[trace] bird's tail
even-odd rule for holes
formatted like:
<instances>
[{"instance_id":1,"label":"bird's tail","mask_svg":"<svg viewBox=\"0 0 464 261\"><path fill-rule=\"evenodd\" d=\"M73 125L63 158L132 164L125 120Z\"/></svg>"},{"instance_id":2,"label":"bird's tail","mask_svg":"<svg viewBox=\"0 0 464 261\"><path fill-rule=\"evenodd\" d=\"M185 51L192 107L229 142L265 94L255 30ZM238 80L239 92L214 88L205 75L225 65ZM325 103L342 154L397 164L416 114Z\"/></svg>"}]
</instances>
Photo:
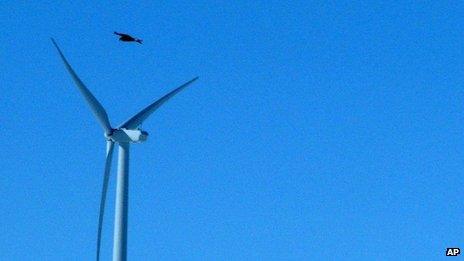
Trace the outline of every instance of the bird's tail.
<instances>
[{"instance_id":1,"label":"bird's tail","mask_svg":"<svg viewBox=\"0 0 464 261\"><path fill-rule=\"evenodd\" d=\"M135 41L140 44L142 44L142 41L144 41L140 39L136 39Z\"/></svg>"}]
</instances>

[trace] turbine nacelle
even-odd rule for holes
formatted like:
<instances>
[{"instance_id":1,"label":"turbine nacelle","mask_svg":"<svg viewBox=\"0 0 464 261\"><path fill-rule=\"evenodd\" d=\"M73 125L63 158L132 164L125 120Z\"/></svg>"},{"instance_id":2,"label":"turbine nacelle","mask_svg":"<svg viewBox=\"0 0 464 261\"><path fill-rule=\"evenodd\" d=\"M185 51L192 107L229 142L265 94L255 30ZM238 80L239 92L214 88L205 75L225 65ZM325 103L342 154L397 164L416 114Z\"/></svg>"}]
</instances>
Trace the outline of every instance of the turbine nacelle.
<instances>
[{"instance_id":1,"label":"turbine nacelle","mask_svg":"<svg viewBox=\"0 0 464 261\"><path fill-rule=\"evenodd\" d=\"M139 129L130 129L121 128L117 129L112 129L112 131L109 135L105 133L106 140L110 140L114 142L123 143L140 143L146 141L147 137L148 137L148 133Z\"/></svg>"}]
</instances>

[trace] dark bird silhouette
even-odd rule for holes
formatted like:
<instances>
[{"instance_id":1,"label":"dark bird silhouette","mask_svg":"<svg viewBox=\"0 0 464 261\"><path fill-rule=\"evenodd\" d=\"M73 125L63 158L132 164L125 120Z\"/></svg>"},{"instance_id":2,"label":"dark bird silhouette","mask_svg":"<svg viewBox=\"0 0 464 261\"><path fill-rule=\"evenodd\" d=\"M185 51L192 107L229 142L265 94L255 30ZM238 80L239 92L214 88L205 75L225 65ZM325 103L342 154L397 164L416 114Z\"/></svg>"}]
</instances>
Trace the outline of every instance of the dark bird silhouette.
<instances>
[{"instance_id":1,"label":"dark bird silhouette","mask_svg":"<svg viewBox=\"0 0 464 261\"><path fill-rule=\"evenodd\" d=\"M131 36L130 35L116 32L113 33L121 37L119 39L120 41L131 42L136 42L140 44L142 44L142 39L138 39Z\"/></svg>"}]
</instances>

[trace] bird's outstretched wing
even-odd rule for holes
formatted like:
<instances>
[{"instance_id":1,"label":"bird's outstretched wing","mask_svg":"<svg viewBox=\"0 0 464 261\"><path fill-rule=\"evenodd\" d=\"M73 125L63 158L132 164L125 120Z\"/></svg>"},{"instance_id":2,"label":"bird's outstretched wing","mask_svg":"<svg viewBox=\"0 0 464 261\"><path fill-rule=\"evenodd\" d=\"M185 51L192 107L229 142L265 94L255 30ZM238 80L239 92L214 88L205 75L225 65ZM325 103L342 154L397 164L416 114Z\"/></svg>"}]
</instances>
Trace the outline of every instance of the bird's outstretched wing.
<instances>
[{"instance_id":1,"label":"bird's outstretched wing","mask_svg":"<svg viewBox=\"0 0 464 261\"><path fill-rule=\"evenodd\" d=\"M131 37L129 35L121 33L115 32L114 33L114 34L124 37Z\"/></svg>"}]
</instances>

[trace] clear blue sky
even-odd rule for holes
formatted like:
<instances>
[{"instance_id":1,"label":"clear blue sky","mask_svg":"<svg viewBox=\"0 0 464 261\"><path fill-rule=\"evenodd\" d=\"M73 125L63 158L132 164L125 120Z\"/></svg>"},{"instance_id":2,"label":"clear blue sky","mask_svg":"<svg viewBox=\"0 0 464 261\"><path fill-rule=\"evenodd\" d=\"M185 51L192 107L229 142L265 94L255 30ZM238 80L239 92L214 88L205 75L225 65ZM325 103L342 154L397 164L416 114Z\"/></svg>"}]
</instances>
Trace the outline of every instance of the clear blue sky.
<instances>
[{"instance_id":1,"label":"clear blue sky","mask_svg":"<svg viewBox=\"0 0 464 261\"><path fill-rule=\"evenodd\" d=\"M445 259L445 247L463 247L464 91L463 4L457 1L428 3L413 1L355 3L351 1L285 2L280 1L184 2L154 3L150 1L97 4L91 1L79 3L25 4L20 1L1 1L2 31L0 35L2 79L0 101L2 138L0 188L0 260L93 260L95 253L96 230L105 146L102 131L77 91L49 39L54 37L79 75L108 111L112 124L116 125L168 91L195 76L201 79L157 111L142 127L151 134L147 143L132 146L128 253L131 260L344 260ZM113 168L103 235L103 259L110 259L112 248L115 172ZM145 40L143 45L120 43L112 31L128 32Z\"/></svg>"}]
</instances>

